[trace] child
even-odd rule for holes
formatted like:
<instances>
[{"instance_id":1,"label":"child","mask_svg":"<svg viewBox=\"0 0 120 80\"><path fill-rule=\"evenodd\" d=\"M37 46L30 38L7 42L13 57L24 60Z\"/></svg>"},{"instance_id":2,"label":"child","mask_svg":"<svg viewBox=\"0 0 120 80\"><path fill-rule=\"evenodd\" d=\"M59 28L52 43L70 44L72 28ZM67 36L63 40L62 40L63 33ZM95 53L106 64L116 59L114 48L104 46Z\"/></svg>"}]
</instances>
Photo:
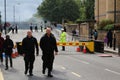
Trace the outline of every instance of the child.
<instances>
[{"instance_id":1,"label":"child","mask_svg":"<svg viewBox=\"0 0 120 80\"><path fill-rule=\"evenodd\" d=\"M104 38L104 43L105 47L107 47L108 39L106 35Z\"/></svg>"}]
</instances>

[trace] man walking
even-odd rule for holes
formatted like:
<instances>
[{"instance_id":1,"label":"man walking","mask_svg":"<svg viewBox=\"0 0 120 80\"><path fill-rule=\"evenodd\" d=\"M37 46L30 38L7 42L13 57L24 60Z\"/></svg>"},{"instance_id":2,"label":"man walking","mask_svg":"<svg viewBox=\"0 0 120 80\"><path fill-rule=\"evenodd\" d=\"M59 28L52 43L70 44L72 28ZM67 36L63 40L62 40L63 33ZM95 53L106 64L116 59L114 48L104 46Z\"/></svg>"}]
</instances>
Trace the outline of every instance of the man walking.
<instances>
[{"instance_id":1,"label":"man walking","mask_svg":"<svg viewBox=\"0 0 120 80\"><path fill-rule=\"evenodd\" d=\"M8 70L8 57L10 60L10 67L13 67L12 61L12 57L11 56L13 51L12 50L14 46L13 41L11 40L9 35L6 35L6 40L4 42L4 49L6 62L6 66L5 70Z\"/></svg>"},{"instance_id":2,"label":"man walking","mask_svg":"<svg viewBox=\"0 0 120 80\"><path fill-rule=\"evenodd\" d=\"M3 48L4 38L2 37L2 33L0 31L0 59L2 64L3 62L3 57L2 52L3 54Z\"/></svg>"},{"instance_id":3,"label":"man walking","mask_svg":"<svg viewBox=\"0 0 120 80\"><path fill-rule=\"evenodd\" d=\"M40 47L42 51L42 55L43 65L43 69L42 73L45 74L45 71L47 67L48 69L48 77L53 77L53 74L52 76L51 72L53 68L54 54L54 50L56 55L57 55L58 50L55 37L54 36L51 32L51 29L49 28L46 29L46 34L43 34L45 35L41 38L40 43Z\"/></svg>"},{"instance_id":4,"label":"man walking","mask_svg":"<svg viewBox=\"0 0 120 80\"><path fill-rule=\"evenodd\" d=\"M36 48L36 53L37 57L39 54L39 50L38 46L37 39L32 36L32 32L30 31L27 32L27 37L24 38L22 42L23 54L24 52L23 57L24 55L25 67L25 76L27 73L29 69L29 75L32 76L33 76L33 67L35 66L33 66L35 59L35 46Z\"/></svg>"}]
</instances>

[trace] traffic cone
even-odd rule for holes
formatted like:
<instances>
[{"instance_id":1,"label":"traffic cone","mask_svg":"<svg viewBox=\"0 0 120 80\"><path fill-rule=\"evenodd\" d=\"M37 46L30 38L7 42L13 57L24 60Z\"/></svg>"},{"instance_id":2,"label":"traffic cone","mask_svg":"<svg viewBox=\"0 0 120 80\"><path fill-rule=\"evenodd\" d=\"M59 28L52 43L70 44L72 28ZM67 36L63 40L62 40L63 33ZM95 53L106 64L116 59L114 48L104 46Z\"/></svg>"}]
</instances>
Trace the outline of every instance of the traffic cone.
<instances>
[{"instance_id":1,"label":"traffic cone","mask_svg":"<svg viewBox=\"0 0 120 80\"><path fill-rule=\"evenodd\" d=\"M19 55L16 47L15 49L15 56L18 57Z\"/></svg>"},{"instance_id":2,"label":"traffic cone","mask_svg":"<svg viewBox=\"0 0 120 80\"><path fill-rule=\"evenodd\" d=\"M83 53L84 53L88 52L86 50L85 44L83 48Z\"/></svg>"},{"instance_id":3,"label":"traffic cone","mask_svg":"<svg viewBox=\"0 0 120 80\"><path fill-rule=\"evenodd\" d=\"M15 51L15 49L13 49L13 52L11 56L13 57L11 58L16 58Z\"/></svg>"},{"instance_id":4,"label":"traffic cone","mask_svg":"<svg viewBox=\"0 0 120 80\"><path fill-rule=\"evenodd\" d=\"M76 50L76 52L80 52L80 47L77 47Z\"/></svg>"},{"instance_id":5,"label":"traffic cone","mask_svg":"<svg viewBox=\"0 0 120 80\"><path fill-rule=\"evenodd\" d=\"M12 53L12 58L16 58L16 57L15 53Z\"/></svg>"}]
</instances>

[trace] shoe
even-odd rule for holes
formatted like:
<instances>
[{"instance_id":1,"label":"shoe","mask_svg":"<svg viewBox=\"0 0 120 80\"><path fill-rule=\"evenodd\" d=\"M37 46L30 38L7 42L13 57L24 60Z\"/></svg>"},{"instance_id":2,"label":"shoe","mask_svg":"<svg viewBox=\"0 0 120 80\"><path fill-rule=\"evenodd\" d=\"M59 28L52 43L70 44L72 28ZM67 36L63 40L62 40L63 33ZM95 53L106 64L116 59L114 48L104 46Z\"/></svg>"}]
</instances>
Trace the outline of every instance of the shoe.
<instances>
[{"instance_id":1,"label":"shoe","mask_svg":"<svg viewBox=\"0 0 120 80\"><path fill-rule=\"evenodd\" d=\"M27 71L25 71L24 73L26 76L27 72Z\"/></svg>"},{"instance_id":2,"label":"shoe","mask_svg":"<svg viewBox=\"0 0 120 80\"><path fill-rule=\"evenodd\" d=\"M53 77L53 75L49 74L48 73L48 77Z\"/></svg>"},{"instance_id":3,"label":"shoe","mask_svg":"<svg viewBox=\"0 0 120 80\"><path fill-rule=\"evenodd\" d=\"M7 66L5 69L6 70L8 70Z\"/></svg>"},{"instance_id":4,"label":"shoe","mask_svg":"<svg viewBox=\"0 0 120 80\"><path fill-rule=\"evenodd\" d=\"M33 76L32 72L31 74L30 72L29 76Z\"/></svg>"},{"instance_id":5,"label":"shoe","mask_svg":"<svg viewBox=\"0 0 120 80\"><path fill-rule=\"evenodd\" d=\"M25 70L24 74L26 75L28 71L29 70Z\"/></svg>"},{"instance_id":6,"label":"shoe","mask_svg":"<svg viewBox=\"0 0 120 80\"><path fill-rule=\"evenodd\" d=\"M10 67L12 68L14 66L11 65Z\"/></svg>"},{"instance_id":7,"label":"shoe","mask_svg":"<svg viewBox=\"0 0 120 80\"><path fill-rule=\"evenodd\" d=\"M45 70L42 70L42 73L45 74Z\"/></svg>"}]
</instances>

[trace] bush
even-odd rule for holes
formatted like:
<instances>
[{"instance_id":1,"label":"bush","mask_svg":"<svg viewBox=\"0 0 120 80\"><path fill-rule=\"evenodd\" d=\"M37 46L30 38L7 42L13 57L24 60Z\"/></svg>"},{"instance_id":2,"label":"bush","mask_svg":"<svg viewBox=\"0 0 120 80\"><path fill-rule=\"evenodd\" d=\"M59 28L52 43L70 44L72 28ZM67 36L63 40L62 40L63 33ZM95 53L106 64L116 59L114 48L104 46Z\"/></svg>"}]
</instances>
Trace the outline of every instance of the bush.
<instances>
[{"instance_id":1,"label":"bush","mask_svg":"<svg viewBox=\"0 0 120 80\"><path fill-rule=\"evenodd\" d=\"M103 30L105 26L106 27L108 25L113 24L113 21L108 19L105 19L101 21L100 20L99 29Z\"/></svg>"},{"instance_id":2,"label":"bush","mask_svg":"<svg viewBox=\"0 0 120 80\"><path fill-rule=\"evenodd\" d=\"M104 30L107 30L114 29L114 25L112 24L108 24L110 25L106 25L104 28Z\"/></svg>"}]
</instances>

